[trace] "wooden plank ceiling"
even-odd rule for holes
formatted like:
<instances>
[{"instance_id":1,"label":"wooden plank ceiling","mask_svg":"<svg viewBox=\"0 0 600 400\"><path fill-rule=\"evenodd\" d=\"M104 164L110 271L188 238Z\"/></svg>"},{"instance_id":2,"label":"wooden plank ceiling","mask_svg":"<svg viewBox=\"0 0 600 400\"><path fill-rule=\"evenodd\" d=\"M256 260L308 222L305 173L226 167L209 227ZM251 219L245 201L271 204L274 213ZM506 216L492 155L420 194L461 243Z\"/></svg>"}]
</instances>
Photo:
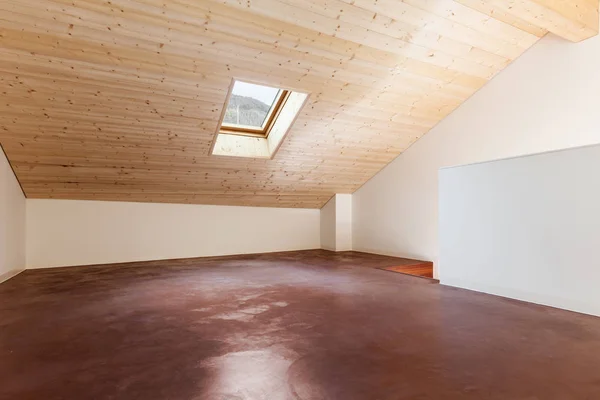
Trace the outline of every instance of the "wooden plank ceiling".
<instances>
[{"instance_id":1,"label":"wooden plank ceiling","mask_svg":"<svg viewBox=\"0 0 600 400\"><path fill-rule=\"evenodd\" d=\"M0 141L28 198L82 199L319 208L335 193L352 193L550 30L571 39L578 32L586 36L575 15L570 26L531 15L531 6L518 15L507 4L516 1L384 0L5 0L0 3L0 84L3 100L0 105ZM312 93L309 102L273 160L216 157L208 154L232 76Z\"/></svg>"}]
</instances>

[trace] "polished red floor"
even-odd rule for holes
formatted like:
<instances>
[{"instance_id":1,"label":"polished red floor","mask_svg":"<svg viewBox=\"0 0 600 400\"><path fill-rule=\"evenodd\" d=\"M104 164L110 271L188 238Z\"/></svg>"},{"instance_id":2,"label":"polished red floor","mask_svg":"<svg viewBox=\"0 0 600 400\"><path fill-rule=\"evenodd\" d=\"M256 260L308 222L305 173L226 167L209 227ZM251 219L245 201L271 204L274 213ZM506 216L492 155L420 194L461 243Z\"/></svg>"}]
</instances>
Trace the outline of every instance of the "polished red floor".
<instances>
[{"instance_id":1,"label":"polished red floor","mask_svg":"<svg viewBox=\"0 0 600 400\"><path fill-rule=\"evenodd\" d=\"M352 253L339 256L322 250L214 259L153 262L142 266L102 266L28 271L0 285L0 399L36 400L79 399L157 400L324 399L433 399L564 400L600 399L600 319L592 317L447 287L430 280L374 269L395 265L392 258Z\"/></svg>"}]
</instances>

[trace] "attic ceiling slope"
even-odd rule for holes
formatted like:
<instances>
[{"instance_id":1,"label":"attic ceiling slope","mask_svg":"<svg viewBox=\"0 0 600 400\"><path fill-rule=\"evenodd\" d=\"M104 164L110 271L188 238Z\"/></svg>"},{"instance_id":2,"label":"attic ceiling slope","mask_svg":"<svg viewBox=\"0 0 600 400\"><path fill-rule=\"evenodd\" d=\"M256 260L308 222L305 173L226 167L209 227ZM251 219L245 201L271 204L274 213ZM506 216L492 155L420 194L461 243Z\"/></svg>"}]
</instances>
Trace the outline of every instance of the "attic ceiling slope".
<instances>
[{"instance_id":1,"label":"attic ceiling slope","mask_svg":"<svg viewBox=\"0 0 600 400\"><path fill-rule=\"evenodd\" d=\"M9 0L0 3L0 84L2 92L0 107L0 140L28 198L80 199L319 208L335 193L352 193L546 33L524 17L519 24L513 14L497 19L453 0L220 0ZM273 160L213 156L209 154L232 78L311 94L309 99Z\"/></svg>"},{"instance_id":2,"label":"attic ceiling slope","mask_svg":"<svg viewBox=\"0 0 600 400\"><path fill-rule=\"evenodd\" d=\"M467 0L456 0L460 3L521 28L528 26L548 31L567 40L578 42L597 35L599 31L599 8L600 2L595 0Z\"/></svg>"}]
</instances>

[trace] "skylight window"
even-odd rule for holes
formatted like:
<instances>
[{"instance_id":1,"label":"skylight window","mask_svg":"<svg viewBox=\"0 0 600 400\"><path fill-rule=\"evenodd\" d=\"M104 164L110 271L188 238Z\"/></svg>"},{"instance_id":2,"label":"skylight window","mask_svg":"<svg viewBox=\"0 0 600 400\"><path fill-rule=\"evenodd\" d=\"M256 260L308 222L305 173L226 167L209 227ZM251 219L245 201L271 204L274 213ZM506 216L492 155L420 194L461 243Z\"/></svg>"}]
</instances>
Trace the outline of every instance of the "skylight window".
<instances>
[{"instance_id":1,"label":"skylight window","mask_svg":"<svg viewBox=\"0 0 600 400\"><path fill-rule=\"evenodd\" d=\"M248 83L240 81L235 81L227 107L223 122L223 126L231 127L257 129L263 130L269 117L274 110L276 104L283 93L280 89Z\"/></svg>"},{"instance_id":2,"label":"skylight window","mask_svg":"<svg viewBox=\"0 0 600 400\"><path fill-rule=\"evenodd\" d=\"M211 154L216 155L259 158L272 158L279 147L308 98L308 94L295 91L241 81L233 80L224 106L215 140L211 149Z\"/></svg>"},{"instance_id":3,"label":"skylight window","mask_svg":"<svg viewBox=\"0 0 600 400\"><path fill-rule=\"evenodd\" d=\"M273 87L260 85L235 80L229 95L227 105L221 126L222 132L252 136L262 136L267 137L271 127L280 110L289 95L289 91L280 89Z\"/></svg>"}]
</instances>

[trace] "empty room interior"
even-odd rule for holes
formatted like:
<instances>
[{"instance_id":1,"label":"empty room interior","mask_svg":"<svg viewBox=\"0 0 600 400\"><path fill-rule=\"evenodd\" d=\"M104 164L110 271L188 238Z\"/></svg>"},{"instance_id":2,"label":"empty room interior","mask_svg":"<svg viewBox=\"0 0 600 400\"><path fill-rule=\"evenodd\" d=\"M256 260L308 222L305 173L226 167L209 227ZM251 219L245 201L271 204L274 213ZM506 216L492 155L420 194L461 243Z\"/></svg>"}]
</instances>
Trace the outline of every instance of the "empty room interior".
<instances>
[{"instance_id":1,"label":"empty room interior","mask_svg":"<svg viewBox=\"0 0 600 400\"><path fill-rule=\"evenodd\" d=\"M600 264L596 255L600 241L600 51L599 0L4 0L0 6L0 398L8 400L426 400L600 400Z\"/></svg>"}]
</instances>

